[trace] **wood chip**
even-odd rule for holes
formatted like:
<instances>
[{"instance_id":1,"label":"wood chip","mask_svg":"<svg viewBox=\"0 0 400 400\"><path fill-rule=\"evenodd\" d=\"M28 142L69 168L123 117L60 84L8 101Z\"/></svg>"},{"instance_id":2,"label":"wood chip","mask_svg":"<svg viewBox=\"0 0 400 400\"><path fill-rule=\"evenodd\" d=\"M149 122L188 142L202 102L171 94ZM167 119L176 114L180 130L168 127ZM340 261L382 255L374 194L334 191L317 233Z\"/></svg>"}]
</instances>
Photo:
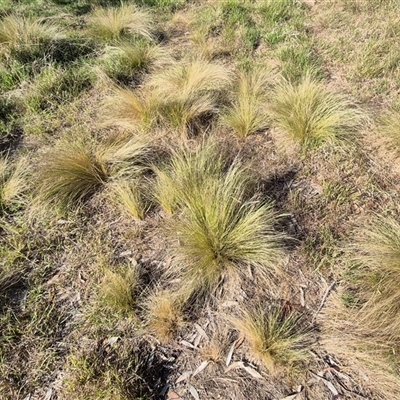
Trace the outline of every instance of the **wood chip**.
<instances>
[{"instance_id":1,"label":"wood chip","mask_svg":"<svg viewBox=\"0 0 400 400\"><path fill-rule=\"evenodd\" d=\"M335 281L333 281L329 286L326 291L321 301L321 303L312 320L312 324L314 323L316 318L323 307L329 294L337 282Z\"/></svg>"},{"instance_id":2,"label":"wood chip","mask_svg":"<svg viewBox=\"0 0 400 400\"><path fill-rule=\"evenodd\" d=\"M111 346L117 342L120 338L120 337L115 336L117 337L112 337L105 340L104 339L103 346L107 346L107 345Z\"/></svg>"},{"instance_id":3,"label":"wood chip","mask_svg":"<svg viewBox=\"0 0 400 400\"><path fill-rule=\"evenodd\" d=\"M185 372L178 377L175 383L176 383L176 384L185 380L186 380L191 377L192 373L192 371L187 371Z\"/></svg>"},{"instance_id":4,"label":"wood chip","mask_svg":"<svg viewBox=\"0 0 400 400\"><path fill-rule=\"evenodd\" d=\"M297 399L299 395L303 390L303 386L301 385L300 384L297 388L297 393L293 393L289 395L284 398L280 399L281 400L293 400Z\"/></svg>"},{"instance_id":5,"label":"wood chip","mask_svg":"<svg viewBox=\"0 0 400 400\"><path fill-rule=\"evenodd\" d=\"M193 372L192 377L193 377L200 373L201 372L208 366L209 362L210 361L203 361L197 369Z\"/></svg>"},{"instance_id":6,"label":"wood chip","mask_svg":"<svg viewBox=\"0 0 400 400\"><path fill-rule=\"evenodd\" d=\"M304 290L301 286L299 289L300 289L300 303L302 307L305 307L305 299Z\"/></svg>"},{"instance_id":7,"label":"wood chip","mask_svg":"<svg viewBox=\"0 0 400 400\"><path fill-rule=\"evenodd\" d=\"M178 394L172 391L169 391L167 395L167 399L170 400L180 400L181 398Z\"/></svg>"},{"instance_id":8,"label":"wood chip","mask_svg":"<svg viewBox=\"0 0 400 400\"><path fill-rule=\"evenodd\" d=\"M201 400L200 399L199 395L197 391L194 387L190 385L189 387L189 391L192 396L197 400Z\"/></svg>"},{"instance_id":9,"label":"wood chip","mask_svg":"<svg viewBox=\"0 0 400 400\"><path fill-rule=\"evenodd\" d=\"M231 346L226 359L226 366L229 366L230 363L233 355L233 353L235 349L235 341Z\"/></svg>"}]
</instances>

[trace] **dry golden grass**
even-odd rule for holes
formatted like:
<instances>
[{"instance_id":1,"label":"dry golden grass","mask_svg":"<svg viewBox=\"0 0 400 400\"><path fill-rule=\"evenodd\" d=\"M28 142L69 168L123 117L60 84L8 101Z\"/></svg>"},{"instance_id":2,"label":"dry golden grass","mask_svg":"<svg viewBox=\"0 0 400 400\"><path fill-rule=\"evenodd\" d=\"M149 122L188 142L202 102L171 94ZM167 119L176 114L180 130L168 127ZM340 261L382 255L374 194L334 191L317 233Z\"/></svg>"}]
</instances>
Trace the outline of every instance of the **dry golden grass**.
<instances>
[{"instance_id":1,"label":"dry golden grass","mask_svg":"<svg viewBox=\"0 0 400 400\"><path fill-rule=\"evenodd\" d=\"M270 93L268 91L271 80L271 71L256 69L246 73L241 73L237 84L233 93L233 102L231 106L227 108L223 116L223 123L233 130L239 137L244 137L267 128L270 122L270 119L267 112L267 100Z\"/></svg>"},{"instance_id":2,"label":"dry golden grass","mask_svg":"<svg viewBox=\"0 0 400 400\"><path fill-rule=\"evenodd\" d=\"M146 301L145 306L147 322L147 328L162 342L168 342L174 338L184 324L183 311L183 301L176 294L169 291L157 291L149 295Z\"/></svg>"},{"instance_id":3,"label":"dry golden grass","mask_svg":"<svg viewBox=\"0 0 400 400\"><path fill-rule=\"evenodd\" d=\"M121 204L122 208L131 216L139 220L143 220L145 216L146 210L146 205L145 201L140 184L137 180L126 179L116 181L113 185L111 193L117 197L117 201Z\"/></svg>"},{"instance_id":4,"label":"dry golden grass","mask_svg":"<svg viewBox=\"0 0 400 400\"><path fill-rule=\"evenodd\" d=\"M139 74L154 72L157 69L165 66L172 62L170 57L166 51L160 46L156 46L144 40L138 40L133 43L124 43L114 46L107 46L101 59L103 66L102 68L109 77L121 83L127 84L138 79Z\"/></svg>"},{"instance_id":5,"label":"dry golden grass","mask_svg":"<svg viewBox=\"0 0 400 400\"><path fill-rule=\"evenodd\" d=\"M358 386L372 391L376 399L387 399L400 397L400 383L398 373L398 339L386 336L384 330L377 329L370 323L374 321L365 317L363 310L356 307L345 306L339 294L335 293L330 296L327 306L321 313L320 322L322 335L320 342L325 349L339 359L351 377L357 381Z\"/></svg>"},{"instance_id":6,"label":"dry golden grass","mask_svg":"<svg viewBox=\"0 0 400 400\"><path fill-rule=\"evenodd\" d=\"M95 153L93 147L90 143L86 143L81 139L62 140L57 147L45 154L42 167L40 172L38 196L40 200L58 204L63 208L68 208L72 206L80 205L106 183L109 177L109 172L106 166Z\"/></svg>"},{"instance_id":7,"label":"dry golden grass","mask_svg":"<svg viewBox=\"0 0 400 400\"><path fill-rule=\"evenodd\" d=\"M163 167L154 168L156 176L155 199L166 212L172 215L179 208L186 204L187 197L196 190L201 187L209 180L216 179L221 173L224 164L221 157L217 150L216 146L210 141L191 150L185 147L174 151L170 160Z\"/></svg>"},{"instance_id":8,"label":"dry golden grass","mask_svg":"<svg viewBox=\"0 0 400 400\"><path fill-rule=\"evenodd\" d=\"M213 63L203 60L195 60L190 62L177 62L169 68L163 72L153 76L149 82L149 86L154 94L159 99L160 105L159 112L163 120L170 124L172 127L180 130L184 138L190 126L203 116L214 113L217 109L218 103L222 92L228 88L231 83L231 74L229 69L225 66Z\"/></svg>"},{"instance_id":9,"label":"dry golden grass","mask_svg":"<svg viewBox=\"0 0 400 400\"><path fill-rule=\"evenodd\" d=\"M21 46L37 46L43 42L56 39L63 35L62 29L53 22L41 18L25 17L14 15L9 15L0 20L0 44L9 49L15 49Z\"/></svg>"},{"instance_id":10,"label":"dry golden grass","mask_svg":"<svg viewBox=\"0 0 400 400\"><path fill-rule=\"evenodd\" d=\"M380 131L383 135L390 143L398 156L400 153L400 114L398 110L393 109L381 118L379 127Z\"/></svg>"},{"instance_id":11,"label":"dry golden grass","mask_svg":"<svg viewBox=\"0 0 400 400\"><path fill-rule=\"evenodd\" d=\"M44 155L39 177L38 200L52 203L67 209L81 205L89 198L99 190L112 178L127 177L135 178L148 169L145 165L149 148L147 140L141 137L115 139L111 142L105 141L98 143L81 135L79 136L71 136L63 139L53 148Z\"/></svg>"},{"instance_id":12,"label":"dry golden grass","mask_svg":"<svg viewBox=\"0 0 400 400\"><path fill-rule=\"evenodd\" d=\"M273 93L270 108L273 125L278 131L282 145L295 143L304 152L311 148L319 146L324 143L332 143L341 139L349 139L361 122L361 112L355 109L352 102L329 90L320 83L315 81L309 73L298 85L286 81L280 84Z\"/></svg>"},{"instance_id":13,"label":"dry golden grass","mask_svg":"<svg viewBox=\"0 0 400 400\"><path fill-rule=\"evenodd\" d=\"M116 272L110 270L106 270L100 287L100 298L103 305L111 309L115 312L122 314L130 314L134 313L135 305L136 304L135 291L139 283L140 275L138 269L131 266L127 266Z\"/></svg>"},{"instance_id":14,"label":"dry golden grass","mask_svg":"<svg viewBox=\"0 0 400 400\"><path fill-rule=\"evenodd\" d=\"M114 125L133 130L146 130L153 126L157 119L157 114L159 105L159 101L156 97L139 90L135 92L128 88L114 87L113 92L105 101L104 106L103 121L108 125Z\"/></svg>"},{"instance_id":15,"label":"dry golden grass","mask_svg":"<svg viewBox=\"0 0 400 400\"><path fill-rule=\"evenodd\" d=\"M197 169L197 165L202 165L211 153L206 145L204 150L178 161L182 162L180 174L184 178L178 181L177 199L183 205L181 214L174 220L168 223L168 235L176 241L171 250L174 259L169 272L173 277L180 279L182 296L188 298L194 294L202 296L214 293L228 276L243 277L249 266L253 267L257 275L263 278L266 283L271 275L277 272L277 265L283 253L281 241L285 236L274 231L274 225L278 219L271 203L247 198L251 178L249 170L237 160L226 170L222 169L222 162L216 158L209 158L209 166L204 177L204 171ZM189 178L193 171L194 179ZM168 195L173 197L173 190ZM186 167L189 173L184 172Z\"/></svg>"},{"instance_id":16,"label":"dry golden grass","mask_svg":"<svg viewBox=\"0 0 400 400\"><path fill-rule=\"evenodd\" d=\"M359 295L365 302L360 311L359 315L360 323L368 324L368 330L374 330L392 341L400 339L400 266L400 225L394 217L375 217L370 224L358 230L353 242L350 247L352 252L351 258L359 264L357 272L358 279Z\"/></svg>"},{"instance_id":17,"label":"dry golden grass","mask_svg":"<svg viewBox=\"0 0 400 400\"><path fill-rule=\"evenodd\" d=\"M307 343L306 335L302 331L299 322L299 316L294 314L288 314L282 307L262 307L260 306L254 309L245 309L241 310L241 316L232 320L233 324L245 337L250 347L252 355L272 374L280 370L292 371L308 358Z\"/></svg>"},{"instance_id":18,"label":"dry golden grass","mask_svg":"<svg viewBox=\"0 0 400 400\"><path fill-rule=\"evenodd\" d=\"M17 205L21 202L21 197L28 187L28 181L27 174L28 164L22 157L19 161L12 163L6 158L0 158L0 209L5 207L8 208Z\"/></svg>"},{"instance_id":19,"label":"dry golden grass","mask_svg":"<svg viewBox=\"0 0 400 400\"><path fill-rule=\"evenodd\" d=\"M140 36L148 38L152 38L152 22L148 13L139 9L134 5L121 3L120 7L98 8L91 14L89 16L87 20L89 34L96 39L108 42L115 42L125 37Z\"/></svg>"}]
</instances>

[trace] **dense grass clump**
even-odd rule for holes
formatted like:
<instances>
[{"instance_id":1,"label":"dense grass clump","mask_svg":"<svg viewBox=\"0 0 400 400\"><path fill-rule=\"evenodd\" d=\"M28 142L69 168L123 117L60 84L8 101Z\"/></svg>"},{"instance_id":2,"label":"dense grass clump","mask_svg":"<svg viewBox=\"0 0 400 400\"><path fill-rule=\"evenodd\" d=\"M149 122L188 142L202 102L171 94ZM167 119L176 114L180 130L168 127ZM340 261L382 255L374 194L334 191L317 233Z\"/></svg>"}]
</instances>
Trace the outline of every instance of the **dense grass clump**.
<instances>
[{"instance_id":1,"label":"dense grass clump","mask_svg":"<svg viewBox=\"0 0 400 400\"><path fill-rule=\"evenodd\" d=\"M242 315L233 321L235 326L245 337L249 344L253 356L265 366L270 373L273 373L280 369L289 371L298 365L307 358L307 350L305 346L306 337L299 324L299 315L289 313L280 307L274 307L270 309L259 306L251 310L242 310Z\"/></svg>"},{"instance_id":2,"label":"dense grass clump","mask_svg":"<svg viewBox=\"0 0 400 400\"><path fill-rule=\"evenodd\" d=\"M299 84L295 85L286 81L276 88L270 109L274 124L280 135L283 143L298 145L303 152L311 148L320 146L324 143L349 138L350 135L360 123L360 112L355 109L351 102L326 89L322 84L315 80L308 74Z\"/></svg>"},{"instance_id":3,"label":"dense grass clump","mask_svg":"<svg viewBox=\"0 0 400 400\"><path fill-rule=\"evenodd\" d=\"M146 300L145 307L147 318L147 329L153 333L161 342L167 342L174 338L184 323L182 306L183 304L181 299L173 293L166 291L158 291L151 294Z\"/></svg>"},{"instance_id":4,"label":"dense grass clump","mask_svg":"<svg viewBox=\"0 0 400 400\"><path fill-rule=\"evenodd\" d=\"M381 120L380 129L386 139L388 140L395 150L397 154L400 154L400 113L397 109L393 109L382 117Z\"/></svg>"},{"instance_id":5,"label":"dense grass clump","mask_svg":"<svg viewBox=\"0 0 400 400\"><path fill-rule=\"evenodd\" d=\"M169 60L169 58L161 47L155 46L144 40L136 40L133 44L125 43L107 48L103 57L102 56L103 69L108 76L118 82L126 85L131 84L137 84L140 80L140 74L151 72L156 66L165 65Z\"/></svg>"},{"instance_id":6,"label":"dense grass clump","mask_svg":"<svg viewBox=\"0 0 400 400\"><path fill-rule=\"evenodd\" d=\"M128 315L134 312L134 308L136 303L135 293L140 279L139 270L128 266L115 272L107 269L100 287L100 297L103 305L118 313L124 315Z\"/></svg>"},{"instance_id":7,"label":"dense grass clump","mask_svg":"<svg viewBox=\"0 0 400 400\"><path fill-rule=\"evenodd\" d=\"M134 218L138 220L144 219L146 211L148 205L146 201L142 186L137 180L127 178L116 181L112 189L112 194L116 196L117 200L122 207L125 212Z\"/></svg>"},{"instance_id":8,"label":"dense grass clump","mask_svg":"<svg viewBox=\"0 0 400 400\"><path fill-rule=\"evenodd\" d=\"M136 130L145 130L154 125L157 120L158 100L156 97L149 95L140 90L134 92L132 89L114 86L112 92L106 99L104 103L105 112L104 113L104 122L108 125L116 125L127 129Z\"/></svg>"},{"instance_id":9,"label":"dense grass clump","mask_svg":"<svg viewBox=\"0 0 400 400\"><path fill-rule=\"evenodd\" d=\"M224 123L229 127L240 137L245 137L251 134L266 128L269 122L269 118L266 110L268 85L271 79L265 71L258 70L254 70L246 74L241 73L234 95L233 105L225 111L223 118Z\"/></svg>"},{"instance_id":10,"label":"dense grass clump","mask_svg":"<svg viewBox=\"0 0 400 400\"><path fill-rule=\"evenodd\" d=\"M59 26L52 22L43 18L25 17L14 15L9 15L0 20L0 43L5 51L13 57L22 62L28 63L46 56L50 43L55 40L62 38L64 34Z\"/></svg>"},{"instance_id":11,"label":"dense grass clump","mask_svg":"<svg viewBox=\"0 0 400 400\"><path fill-rule=\"evenodd\" d=\"M167 164L159 168L155 168L156 178L155 199L168 214L172 214L182 207L186 205L192 195L207 182L218 179L225 164L222 159L215 146L209 142L204 145L196 147L194 150L183 149L174 151L171 158Z\"/></svg>"},{"instance_id":12,"label":"dense grass clump","mask_svg":"<svg viewBox=\"0 0 400 400\"><path fill-rule=\"evenodd\" d=\"M359 294L365 303L360 311L359 316L370 328L375 329L382 335L399 341L400 291L400 225L397 220L391 217L378 217L368 226L359 231L352 246L352 259L360 264L358 271Z\"/></svg>"},{"instance_id":13,"label":"dense grass clump","mask_svg":"<svg viewBox=\"0 0 400 400\"><path fill-rule=\"evenodd\" d=\"M177 62L165 71L154 76L151 80L149 85L152 89L154 94L159 100L159 112L162 119L169 123L172 127L180 130L184 138L187 132L196 122L200 122L200 118L214 113L217 108L218 99L220 99L221 93L231 84L231 75L229 69L222 65L216 64L201 60L196 60L188 63L184 62Z\"/></svg>"},{"instance_id":14,"label":"dense grass clump","mask_svg":"<svg viewBox=\"0 0 400 400\"><path fill-rule=\"evenodd\" d=\"M39 199L60 205L63 209L81 205L106 184L111 177L122 177L126 175L134 177L141 173L145 167L142 165L147 151L147 143L139 139L126 140L109 143L105 142L98 145L83 139L70 137L60 142L57 146L44 155L43 165L39 174Z\"/></svg>"},{"instance_id":15,"label":"dense grass clump","mask_svg":"<svg viewBox=\"0 0 400 400\"><path fill-rule=\"evenodd\" d=\"M109 177L109 174L106 166L92 148L86 144L81 140L66 140L61 143L54 149L46 154L43 167L40 173L40 189L39 196L44 200L55 202L67 208L72 205L81 204L103 186Z\"/></svg>"},{"instance_id":16,"label":"dense grass clump","mask_svg":"<svg viewBox=\"0 0 400 400\"><path fill-rule=\"evenodd\" d=\"M182 278L182 290L189 296L194 293L210 294L226 279L243 275L250 264L255 269L258 275L266 279L276 266L282 251L280 240L282 236L274 231L273 227L276 222L277 217L272 204L248 198L250 172L236 160L227 170L222 169L216 158L209 159L210 164L215 163L214 170L211 166L204 177L196 178L196 169L191 164L197 165L198 160L189 158L179 160L187 163L188 174L180 172L183 179L178 178L178 201L182 202L183 208L179 217L170 224L170 237L175 238L174 261L170 274ZM190 175L194 176L196 180L192 181ZM205 156L200 151L200 158Z\"/></svg>"},{"instance_id":17,"label":"dense grass clump","mask_svg":"<svg viewBox=\"0 0 400 400\"><path fill-rule=\"evenodd\" d=\"M22 197L21 197L28 187L27 174L27 163L23 158L18 162L12 163L6 158L0 158L0 211L6 209L11 209L15 207L18 207L21 202Z\"/></svg>"},{"instance_id":18,"label":"dense grass clump","mask_svg":"<svg viewBox=\"0 0 400 400\"><path fill-rule=\"evenodd\" d=\"M101 41L112 43L124 38L132 38L136 36L142 37L151 38L152 23L148 13L139 9L133 4L122 4L118 7L100 8L95 9L93 13L89 15L87 23L88 23L88 33L94 38Z\"/></svg>"}]
</instances>

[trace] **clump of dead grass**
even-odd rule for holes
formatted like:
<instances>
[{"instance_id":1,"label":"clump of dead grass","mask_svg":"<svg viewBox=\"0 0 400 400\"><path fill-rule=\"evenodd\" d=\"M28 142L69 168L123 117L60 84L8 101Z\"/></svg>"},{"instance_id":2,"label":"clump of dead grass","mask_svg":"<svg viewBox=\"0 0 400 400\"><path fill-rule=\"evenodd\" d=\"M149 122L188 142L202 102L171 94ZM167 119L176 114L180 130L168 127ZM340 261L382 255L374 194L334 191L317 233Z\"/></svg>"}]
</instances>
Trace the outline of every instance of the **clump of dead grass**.
<instances>
[{"instance_id":1,"label":"clump of dead grass","mask_svg":"<svg viewBox=\"0 0 400 400\"><path fill-rule=\"evenodd\" d=\"M379 128L381 132L384 136L390 143L393 147L398 155L400 154L400 112L394 109L384 115L381 119Z\"/></svg>"},{"instance_id":2,"label":"clump of dead grass","mask_svg":"<svg viewBox=\"0 0 400 400\"><path fill-rule=\"evenodd\" d=\"M321 313L319 320L322 334L320 342L324 349L334 355L347 370L349 375L356 381L358 386L372 391L377 398L387 399L400 396L400 385L398 375L398 364L396 355L399 351L397 338L386 335L385 329L376 328L374 319L378 316L365 314L363 307L344 305L342 298L343 294L339 292L331 295L326 307Z\"/></svg>"},{"instance_id":3,"label":"clump of dead grass","mask_svg":"<svg viewBox=\"0 0 400 400\"><path fill-rule=\"evenodd\" d=\"M289 313L279 306L267 307L259 306L253 309L241 309L241 316L232 320L234 326L243 334L249 345L253 356L271 373L275 373L279 370L289 370L294 368L307 359L307 349L306 345L307 341L305 334L299 324L300 316L293 313Z\"/></svg>"},{"instance_id":4,"label":"clump of dead grass","mask_svg":"<svg viewBox=\"0 0 400 400\"><path fill-rule=\"evenodd\" d=\"M114 42L126 37L130 37L139 36L148 38L152 38L152 22L148 13L139 9L135 5L122 3L119 7L100 8L95 9L93 13L89 15L87 20L88 28L88 32L93 38L107 42Z\"/></svg>"},{"instance_id":5,"label":"clump of dead grass","mask_svg":"<svg viewBox=\"0 0 400 400\"><path fill-rule=\"evenodd\" d=\"M136 304L135 294L140 278L139 270L136 268L130 267L126 267L116 272L106 269L100 288L100 295L102 304L116 312L123 314L128 314L133 312Z\"/></svg>"},{"instance_id":6,"label":"clump of dead grass","mask_svg":"<svg viewBox=\"0 0 400 400\"><path fill-rule=\"evenodd\" d=\"M268 87L271 81L270 73L267 71L256 69L249 72L240 74L237 86L235 87L233 104L226 110L223 116L223 122L230 128L240 137L245 137L251 134L264 129L269 125L269 118L266 107L267 101L267 94Z\"/></svg>"},{"instance_id":7,"label":"clump of dead grass","mask_svg":"<svg viewBox=\"0 0 400 400\"><path fill-rule=\"evenodd\" d=\"M348 138L359 125L361 118L361 112L355 109L352 102L327 89L319 82L313 79L311 74L307 74L299 84L295 84L285 81L277 86L273 94L270 111L273 122L280 136L279 140L283 146L295 144L304 152L312 148L317 147L325 143L330 143Z\"/></svg>"},{"instance_id":8,"label":"clump of dead grass","mask_svg":"<svg viewBox=\"0 0 400 400\"><path fill-rule=\"evenodd\" d=\"M169 291L160 291L153 292L147 299L145 305L147 324L147 329L153 333L162 342L167 342L173 339L179 331L184 326L184 317L183 310L184 302L176 294Z\"/></svg>"},{"instance_id":9,"label":"clump of dead grass","mask_svg":"<svg viewBox=\"0 0 400 400\"><path fill-rule=\"evenodd\" d=\"M26 160L22 158L18 161L13 163L7 158L0 158L0 209L11 208L18 206L22 200L22 196L28 187L27 173L28 167Z\"/></svg>"},{"instance_id":10,"label":"clump of dead grass","mask_svg":"<svg viewBox=\"0 0 400 400\"><path fill-rule=\"evenodd\" d=\"M400 310L400 225L394 217L375 217L370 225L362 228L358 231L354 241L350 247L352 253L351 258L360 265L356 273L360 296L365 302L360 311L359 317L368 324L369 329L373 329L391 339L400 339L400 326L399 322Z\"/></svg>"}]
</instances>

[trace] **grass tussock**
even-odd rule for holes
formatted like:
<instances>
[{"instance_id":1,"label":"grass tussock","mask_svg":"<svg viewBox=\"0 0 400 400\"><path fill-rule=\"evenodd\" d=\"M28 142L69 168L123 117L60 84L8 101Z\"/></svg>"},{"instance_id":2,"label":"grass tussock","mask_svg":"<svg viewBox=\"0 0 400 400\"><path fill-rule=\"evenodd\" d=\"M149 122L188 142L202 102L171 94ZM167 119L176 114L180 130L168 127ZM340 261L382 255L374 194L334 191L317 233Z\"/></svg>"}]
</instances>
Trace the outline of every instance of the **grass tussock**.
<instances>
[{"instance_id":1,"label":"grass tussock","mask_svg":"<svg viewBox=\"0 0 400 400\"><path fill-rule=\"evenodd\" d=\"M325 349L336 356L346 367L351 372L352 378L357 380L360 387L369 387L377 398L387 399L400 396L400 385L398 375L398 359L397 355L399 350L397 337L389 337L384 327L376 329L373 318L380 318L376 315L369 315L368 319L363 316L365 309L359 307L359 298L354 302L354 295L351 303L342 301L345 293L334 293L331 297L326 309L321 311L321 343Z\"/></svg>"},{"instance_id":2,"label":"grass tussock","mask_svg":"<svg viewBox=\"0 0 400 400\"><path fill-rule=\"evenodd\" d=\"M361 265L357 272L361 299L365 302L360 311L359 318L366 322L369 328L376 331L380 336L384 335L388 340L399 340L400 325L399 321L400 311L400 239L400 225L397 220L392 217L380 217L374 219L370 226L364 228L358 233L352 246L352 259Z\"/></svg>"},{"instance_id":3,"label":"grass tussock","mask_svg":"<svg viewBox=\"0 0 400 400\"><path fill-rule=\"evenodd\" d=\"M281 235L274 231L277 216L271 203L248 198L250 172L236 160L226 171L222 169L214 171L210 168L207 172L208 176L199 178L182 189L178 196L183 205L182 211L178 218L171 223L169 233L176 243L173 250L174 260L169 273L182 280L183 295L189 297L193 294L206 294L213 293L227 277L241 276L251 265L258 275L266 279L271 276L282 253ZM196 173L188 157L188 169ZM218 163L218 159L209 159L209 164ZM183 184L186 178L183 174ZM200 151L200 157L204 156Z\"/></svg>"},{"instance_id":4,"label":"grass tussock","mask_svg":"<svg viewBox=\"0 0 400 400\"><path fill-rule=\"evenodd\" d=\"M42 200L56 203L60 205L64 208L68 208L74 205L80 205L102 187L109 178L109 174L106 166L95 153L91 145L86 143L82 140L65 140L45 155L44 162L40 174L40 183L39 198Z\"/></svg>"},{"instance_id":5,"label":"grass tussock","mask_svg":"<svg viewBox=\"0 0 400 400\"><path fill-rule=\"evenodd\" d=\"M164 66L170 62L170 58L167 54L165 50L158 46L153 45L147 41L143 40L138 40L133 43L124 43L106 48L105 53L101 60L103 64L103 69L108 77L118 82L126 85L140 81L140 75L146 73L152 72L158 67Z\"/></svg>"},{"instance_id":6,"label":"grass tussock","mask_svg":"<svg viewBox=\"0 0 400 400\"><path fill-rule=\"evenodd\" d=\"M293 369L307 359L307 352L305 336L299 325L299 316L294 314L287 313L282 307L274 307L270 309L259 306L251 310L242 310L240 317L232 321L234 325L245 337L250 347L252 355L271 373L275 373L279 370L286 370Z\"/></svg>"},{"instance_id":7,"label":"grass tussock","mask_svg":"<svg viewBox=\"0 0 400 400\"><path fill-rule=\"evenodd\" d=\"M180 208L186 205L189 200L189 196L208 182L218 178L223 168L224 163L215 146L210 142L191 150L186 151L182 149L174 151L171 158L167 164L161 167L155 169L156 175L155 198L164 211L171 215L175 213Z\"/></svg>"},{"instance_id":8,"label":"grass tussock","mask_svg":"<svg viewBox=\"0 0 400 400\"><path fill-rule=\"evenodd\" d=\"M147 300L145 306L147 317L147 328L162 342L167 342L173 339L182 327L184 323L182 301L179 297L172 293L167 291L159 291L150 295Z\"/></svg>"},{"instance_id":9,"label":"grass tussock","mask_svg":"<svg viewBox=\"0 0 400 400\"><path fill-rule=\"evenodd\" d=\"M163 120L167 122L174 128L180 129L184 137L191 125L207 114L213 114L217 108L217 104L222 92L227 89L231 82L231 75L228 67L202 60L196 60L191 62L177 62L165 71L154 76L150 80L149 85L155 95L159 100L159 112Z\"/></svg>"},{"instance_id":10,"label":"grass tussock","mask_svg":"<svg viewBox=\"0 0 400 400\"><path fill-rule=\"evenodd\" d=\"M103 305L121 314L130 314L134 312L136 302L135 293L139 282L140 276L138 269L128 266L116 272L110 270L106 270L103 280L100 286L100 297Z\"/></svg>"},{"instance_id":11,"label":"grass tussock","mask_svg":"<svg viewBox=\"0 0 400 400\"><path fill-rule=\"evenodd\" d=\"M0 209L11 209L21 204L22 196L28 187L27 175L28 165L25 159L21 159L16 162L12 163L6 158L0 158Z\"/></svg>"},{"instance_id":12,"label":"grass tussock","mask_svg":"<svg viewBox=\"0 0 400 400\"><path fill-rule=\"evenodd\" d=\"M46 42L62 37L62 29L53 22L41 18L25 17L14 15L9 15L0 20L0 44L1 44L10 51L14 51L21 50L25 47L36 47L41 45Z\"/></svg>"},{"instance_id":13,"label":"grass tussock","mask_svg":"<svg viewBox=\"0 0 400 400\"><path fill-rule=\"evenodd\" d=\"M59 142L57 146L44 155L42 167L39 176L39 185L38 198L42 201L58 204L62 208L69 208L81 205L103 187L111 177L137 176L143 172L145 168L143 164L148 150L147 142L139 138L96 144L81 137L70 137Z\"/></svg>"},{"instance_id":14,"label":"grass tussock","mask_svg":"<svg viewBox=\"0 0 400 400\"><path fill-rule=\"evenodd\" d=\"M381 132L384 136L390 143L398 155L400 152L400 112L397 110L392 110L382 117L380 123L379 127Z\"/></svg>"},{"instance_id":15,"label":"grass tussock","mask_svg":"<svg viewBox=\"0 0 400 400\"><path fill-rule=\"evenodd\" d=\"M235 91L233 104L228 108L223 116L223 122L230 128L240 137L245 137L253 133L266 129L269 123L269 118L266 107L267 102L268 88L271 81L270 73L257 69L250 72L241 74Z\"/></svg>"},{"instance_id":16,"label":"grass tussock","mask_svg":"<svg viewBox=\"0 0 400 400\"><path fill-rule=\"evenodd\" d=\"M319 146L327 142L331 143L340 139L346 139L360 125L361 113L355 109L352 103L327 89L320 83L316 81L308 74L298 85L285 81L276 88L270 110L274 126L276 127L283 145L295 144L300 147L303 152L311 148Z\"/></svg>"},{"instance_id":17,"label":"grass tussock","mask_svg":"<svg viewBox=\"0 0 400 400\"><path fill-rule=\"evenodd\" d=\"M104 103L104 115L103 120L106 125L114 125L131 130L146 130L153 126L157 120L158 103L159 102L157 98L141 91L134 91L128 88L124 88L115 86L112 93L106 99Z\"/></svg>"},{"instance_id":18,"label":"grass tussock","mask_svg":"<svg viewBox=\"0 0 400 400\"><path fill-rule=\"evenodd\" d=\"M88 33L94 38L106 42L115 42L124 38L131 38L137 36L151 39L152 35L152 22L148 13L139 9L134 5L121 3L120 7L98 8L89 16L87 21L88 27Z\"/></svg>"},{"instance_id":19,"label":"grass tussock","mask_svg":"<svg viewBox=\"0 0 400 400\"><path fill-rule=\"evenodd\" d=\"M146 202L139 182L127 179L116 181L112 189L112 193L116 195L117 200L125 212L132 217L138 220L143 220L145 216L147 208Z\"/></svg>"}]
</instances>

